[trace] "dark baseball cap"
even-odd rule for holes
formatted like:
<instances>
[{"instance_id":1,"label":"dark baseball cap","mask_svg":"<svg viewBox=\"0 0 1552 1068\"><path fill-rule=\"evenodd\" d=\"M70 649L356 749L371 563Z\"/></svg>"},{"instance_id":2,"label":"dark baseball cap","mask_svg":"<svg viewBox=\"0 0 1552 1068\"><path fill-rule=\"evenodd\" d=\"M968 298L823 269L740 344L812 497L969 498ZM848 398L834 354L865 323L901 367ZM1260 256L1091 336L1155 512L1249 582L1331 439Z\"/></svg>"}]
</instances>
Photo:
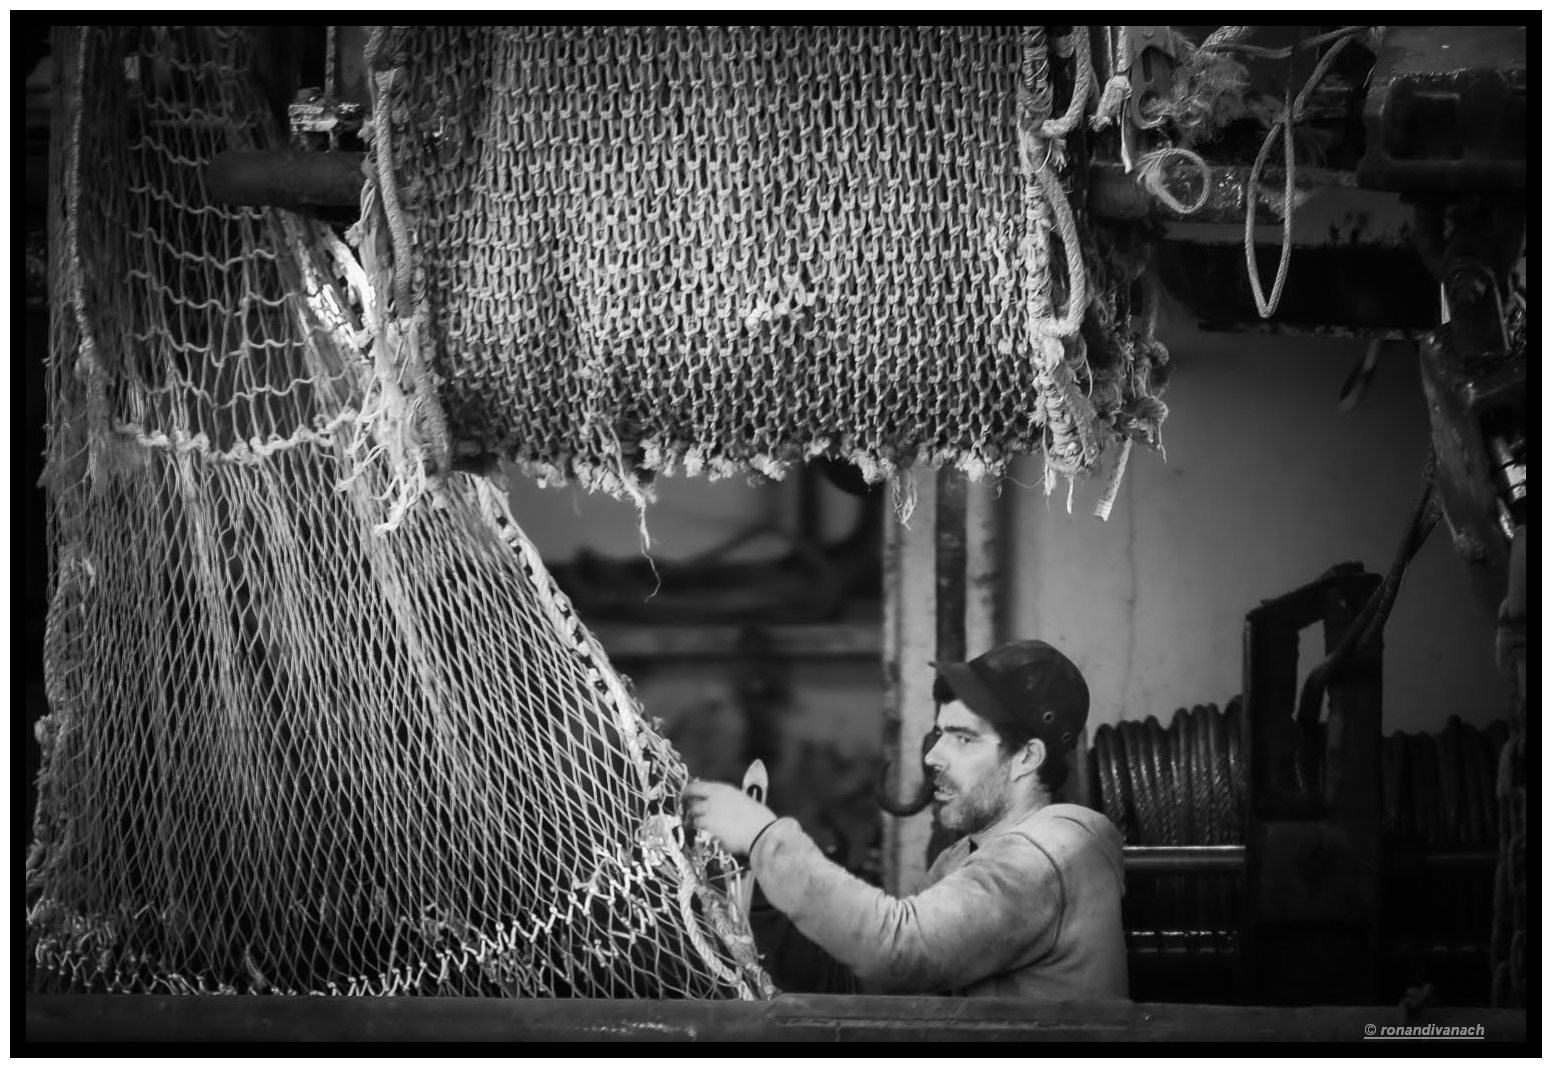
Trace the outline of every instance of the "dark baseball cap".
<instances>
[{"instance_id":1,"label":"dark baseball cap","mask_svg":"<svg viewBox=\"0 0 1552 1068\"><path fill-rule=\"evenodd\" d=\"M1089 691L1081 672L1065 655L1044 641L1024 640L1002 644L967 662L936 662L931 665L954 693L972 712L995 724L1019 724L1051 749L1059 752L1073 746L1086 721L1089 705Z\"/></svg>"}]
</instances>

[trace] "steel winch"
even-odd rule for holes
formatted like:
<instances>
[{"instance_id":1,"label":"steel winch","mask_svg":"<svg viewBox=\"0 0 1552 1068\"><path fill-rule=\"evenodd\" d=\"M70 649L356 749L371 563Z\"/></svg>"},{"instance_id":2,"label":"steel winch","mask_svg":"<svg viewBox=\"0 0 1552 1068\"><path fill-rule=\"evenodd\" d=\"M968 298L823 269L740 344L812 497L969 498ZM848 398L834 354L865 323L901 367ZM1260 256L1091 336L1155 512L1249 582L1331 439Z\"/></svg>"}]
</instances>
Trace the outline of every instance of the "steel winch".
<instances>
[{"instance_id":1,"label":"steel winch","mask_svg":"<svg viewBox=\"0 0 1552 1068\"><path fill-rule=\"evenodd\" d=\"M1453 717L1441 733L1380 733L1382 651L1376 642L1349 656L1325 677L1326 717L1297 716L1299 632L1321 623L1329 660L1383 583L1380 576L1347 564L1296 590L1261 604L1246 616L1243 694L1222 708L1207 704L1178 710L1167 727L1155 717L1099 727L1077 771L1074 799L1104 811L1126 837L1127 894L1123 904L1134 994L1139 1000L1275 1004L1300 1002L1315 988L1328 1003L1385 1003L1431 983L1436 997L1452 1004L1488 1004L1491 979L1489 946L1498 840L1497 766L1508 728L1501 720L1482 730Z\"/></svg>"}]
</instances>

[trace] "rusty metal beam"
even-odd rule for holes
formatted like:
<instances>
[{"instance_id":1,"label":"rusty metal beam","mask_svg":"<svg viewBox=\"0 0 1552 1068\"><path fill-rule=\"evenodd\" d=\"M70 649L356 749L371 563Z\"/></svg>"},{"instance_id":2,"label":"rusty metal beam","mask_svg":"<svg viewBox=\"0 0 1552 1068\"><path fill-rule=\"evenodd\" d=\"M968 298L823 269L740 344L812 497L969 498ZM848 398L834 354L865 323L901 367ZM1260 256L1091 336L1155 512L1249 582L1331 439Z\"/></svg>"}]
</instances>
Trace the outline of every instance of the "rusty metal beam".
<instances>
[{"instance_id":1,"label":"rusty metal beam","mask_svg":"<svg viewBox=\"0 0 1552 1068\"><path fill-rule=\"evenodd\" d=\"M737 659L746 656L738 629L724 624L637 624L603 623L592 626L592 631L615 661L645 660L653 662L673 660ZM759 627L766 644L761 653L773 659L846 659L869 660L880 657L882 644L880 628L876 623L838 623L816 624L772 624Z\"/></svg>"},{"instance_id":2,"label":"rusty metal beam","mask_svg":"<svg viewBox=\"0 0 1552 1068\"><path fill-rule=\"evenodd\" d=\"M358 207L365 178L363 152L308 152L285 150L270 152L227 152L214 158L206 169L206 183L213 200L223 204L283 207Z\"/></svg>"},{"instance_id":3,"label":"rusty metal beam","mask_svg":"<svg viewBox=\"0 0 1552 1068\"><path fill-rule=\"evenodd\" d=\"M1365 186L1418 193L1523 192L1527 186L1527 146L1534 121L1528 113L1527 26L1390 26L1371 74L1363 110L1366 133L1366 154L1359 164L1356 175Z\"/></svg>"},{"instance_id":4,"label":"rusty metal beam","mask_svg":"<svg viewBox=\"0 0 1552 1068\"><path fill-rule=\"evenodd\" d=\"M1241 845L1186 845L1182 846L1123 846L1124 867L1127 874L1163 874L1178 875L1215 873L1236 874L1243 872L1245 865L1245 847Z\"/></svg>"},{"instance_id":5,"label":"rusty metal beam","mask_svg":"<svg viewBox=\"0 0 1552 1068\"><path fill-rule=\"evenodd\" d=\"M354 1041L358 1042L713 1041L1203 1041L1229 1042L1300 1041L1362 1041L1382 1028L1406 1025L1481 1026L1486 1041L1525 1043L1526 1011L1426 1007L1412 1011L1396 1006L1315 1006L1284 1008L1090 1001L1043 1003L1014 998L897 997L850 995L782 995L769 1001L317 997L168 995L26 995L25 1043Z\"/></svg>"}]
</instances>

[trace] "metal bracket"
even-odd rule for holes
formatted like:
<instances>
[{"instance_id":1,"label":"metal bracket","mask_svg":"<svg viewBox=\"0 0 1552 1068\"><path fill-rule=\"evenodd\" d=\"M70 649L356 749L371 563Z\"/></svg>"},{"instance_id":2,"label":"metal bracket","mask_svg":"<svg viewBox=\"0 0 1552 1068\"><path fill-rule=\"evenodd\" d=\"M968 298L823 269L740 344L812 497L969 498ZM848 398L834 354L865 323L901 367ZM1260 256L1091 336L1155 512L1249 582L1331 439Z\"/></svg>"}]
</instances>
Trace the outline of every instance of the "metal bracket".
<instances>
[{"instance_id":1,"label":"metal bracket","mask_svg":"<svg viewBox=\"0 0 1552 1068\"><path fill-rule=\"evenodd\" d=\"M366 27L329 25L327 29L324 86L300 89L288 109L291 140L297 148L337 151L342 148L342 135L359 135L368 110L362 58ZM345 144L351 148L360 146Z\"/></svg>"},{"instance_id":2,"label":"metal bracket","mask_svg":"<svg viewBox=\"0 0 1552 1068\"><path fill-rule=\"evenodd\" d=\"M1121 158L1126 172L1130 173L1140 152L1142 131L1160 126L1165 122L1162 116L1150 118L1143 112L1143 105L1169 95L1173 87L1173 70L1177 57L1170 26L1119 26L1115 44L1115 71L1128 79L1131 90L1118 126L1121 143Z\"/></svg>"},{"instance_id":3,"label":"metal bracket","mask_svg":"<svg viewBox=\"0 0 1552 1068\"><path fill-rule=\"evenodd\" d=\"M1171 26L1122 26L1117 44L1117 73L1125 75L1131 86L1131 93L1126 108L1126 117L1134 129L1153 129L1163 124L1163 117L1148 118L1143 112L1142 105L1151 100L1168 96L1173 88L1173 70L1178 57Z\"/></svg>"},{"instance_id":4,"label":"metal bracket","mask_svg":"<svg viewBox=\"0 0 1552 1068\"><path fill-rule=\"evenodd\" d=\"M359 133L367 110L362 104L346 101L328 100L315 89L304 89L299 94L299 100L289 105L288 112L292 141L301 147L329 150L338 148L342 134Z\"/></svg>"}]
</instances>

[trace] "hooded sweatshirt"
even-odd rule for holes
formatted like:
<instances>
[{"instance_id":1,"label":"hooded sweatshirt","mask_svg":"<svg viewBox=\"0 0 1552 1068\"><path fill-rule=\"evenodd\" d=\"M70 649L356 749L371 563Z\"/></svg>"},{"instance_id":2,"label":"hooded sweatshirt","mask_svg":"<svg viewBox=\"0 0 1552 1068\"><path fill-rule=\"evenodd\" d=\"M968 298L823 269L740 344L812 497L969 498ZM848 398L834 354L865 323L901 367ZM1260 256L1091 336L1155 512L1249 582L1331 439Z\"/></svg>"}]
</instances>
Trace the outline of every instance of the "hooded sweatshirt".
<instances>
[{"instance_id":1,"label":"hooded sweatshirt","mask_svg":"<svg viewBox=\"0 0 1552 1068\"><path fill-rule=\"evenodd\" d=\"M927 887L911 897L896 899L865 883L826 858L792 818L779 819L758 836L750 865L766 897L809 939L855 972L870 991L885 993L947 993L1052 1000L1127 999L1127 964L1120 908L1123 889L1122 836L1103 814L1075 804L1047 805L1005 829L961 839L938 857L929 870Z\"/></svg>"}]
</instances>

